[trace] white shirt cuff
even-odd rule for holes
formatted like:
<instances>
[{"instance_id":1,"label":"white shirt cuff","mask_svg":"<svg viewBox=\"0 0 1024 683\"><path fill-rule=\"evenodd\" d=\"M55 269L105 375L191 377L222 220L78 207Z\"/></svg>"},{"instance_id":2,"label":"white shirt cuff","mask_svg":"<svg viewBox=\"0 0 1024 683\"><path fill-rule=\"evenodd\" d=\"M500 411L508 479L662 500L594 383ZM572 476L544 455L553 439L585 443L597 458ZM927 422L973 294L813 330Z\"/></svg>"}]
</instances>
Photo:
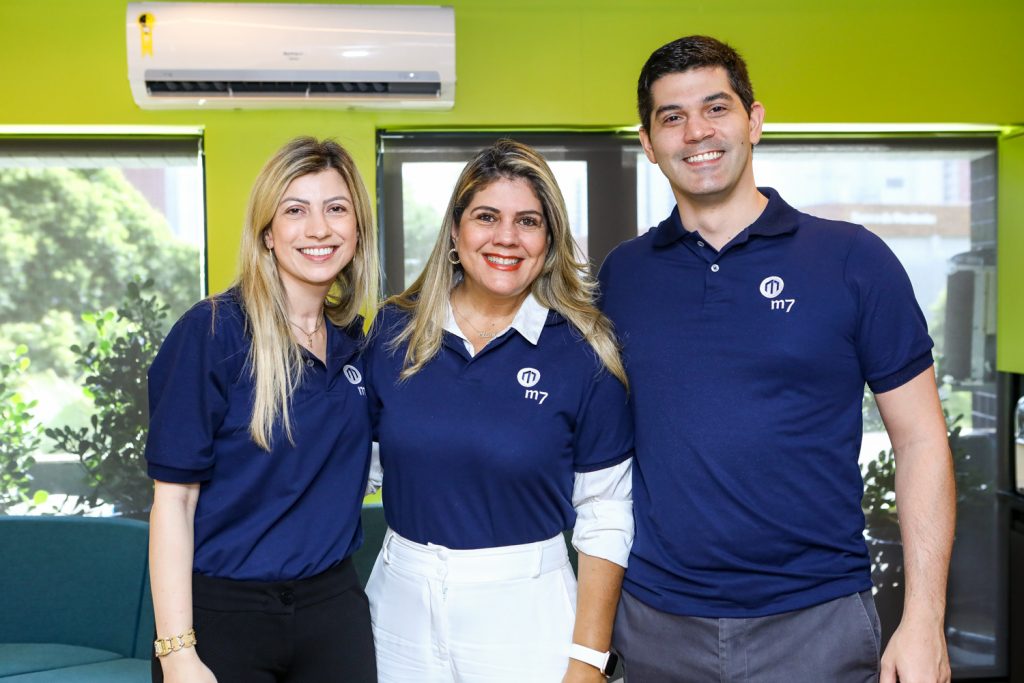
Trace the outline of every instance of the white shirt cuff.
<instances>
[{"instance_id":1,"label":"white shirt cuff","mask_svg":"<svg viewBox=\"0 0 1024 683\"><path fill-rule=\"evenodd\" d=\"M577 519L573 531L572 544L578 552L608 560L623 567L627 566L628 558L634 535L634 522L632 510L632 457L617 465L592 472L576 473L572 501L577 513Z\"/></svg>"},{"instance_id":2,"label":"white shirt cuff","mask_svg":"<svg viewBox=\"0 0 1024 683\"><path fill-rule=\"evenodd\" d=\"M366 488L364 496L368 496L374 493L381 487L383 478L383 470L380 459L379 448L378 442L374 441L372 445L371 461Z\"/></svg>"}]
</instances>

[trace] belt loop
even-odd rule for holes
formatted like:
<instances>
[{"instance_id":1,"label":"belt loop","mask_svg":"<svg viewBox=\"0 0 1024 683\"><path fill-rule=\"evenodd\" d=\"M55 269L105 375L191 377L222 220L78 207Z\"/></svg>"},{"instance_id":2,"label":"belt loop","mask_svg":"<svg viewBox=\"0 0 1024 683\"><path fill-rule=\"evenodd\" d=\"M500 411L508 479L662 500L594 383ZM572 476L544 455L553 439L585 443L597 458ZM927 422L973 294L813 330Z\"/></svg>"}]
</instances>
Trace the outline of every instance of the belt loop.
<instances>
[{"instance_id":1,"label":"belt loop","mask_svg":"<svg viewBox=\"0 0 1024 683\"><path fill-rule=\"evenodd\" d=\"M382 558L385 564L389 564L391 563L390 559L389 546L391 539L393 536L393 532L389 527L386 532L383 540L381 552Z\"/></svg>"},{"instance_id":2,"label":"belt loop","mask_svg":"<svg viewBox=\"0 0 1024 683\"><path fill-rule=\"evenodd\" d=\"M536 560L536 564L533 576L533 578L537 578L543 573L544 565L544 557L545 549L543 543L536 543L535 546Z\"/></svg>"}]
</instances>

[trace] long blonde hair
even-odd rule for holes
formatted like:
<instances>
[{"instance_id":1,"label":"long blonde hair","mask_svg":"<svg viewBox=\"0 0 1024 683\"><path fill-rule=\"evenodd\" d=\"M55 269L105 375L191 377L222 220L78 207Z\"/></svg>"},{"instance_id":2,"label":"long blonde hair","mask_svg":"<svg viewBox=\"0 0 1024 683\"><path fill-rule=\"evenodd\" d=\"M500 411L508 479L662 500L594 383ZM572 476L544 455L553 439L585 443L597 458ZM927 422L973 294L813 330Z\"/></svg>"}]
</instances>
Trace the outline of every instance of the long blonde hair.
<instances>
[{"instance_id":1,"label":"long blonde hair","mask_svg":"<svg viewBox=\"0 0 1024 683\"><path fill-rule=\"evenodd\" d=\"M589 266L573 240L563 197L548 165L542 156L531 147L509 139L502 139L478 153L461 172L445 213L441 228L425 268L411 286L387 301L411 313L409 321L392 342L392 350L407 342L401 379L408 379L434 358L440 350L449 299L459 265L452 265L447 258L453 232L476 193L500 179L522 179L528 182L542 206L549 239L542 271L531 285L531 292L540 304L561 314L590 345L605 368L627 386L627 380L610 322L595 306L596 282L589 273Z\"/></svg>"},{"instance_id":2,"label":"long blonde hair","mask_svg":"<svg viewBox=\"0 0 1024 683\"><path fill-rule=\"evenodd\" d=\"M241 242L237 286L240 291L251 341L248 364L255 388L253 409L249 429L252 440L264 450L271 450L275 425L280 420L289 441L293 443L290 414L290 399L301 378L302 358L300 347L292 335L288 315L287 299L274 254L265 244L264 235L270 228L278 206L289 184L298 177L331 169L339 173L351 193L357 225L357 244L353 258L337 275L325 301L325 316L336 325L346 327L356 319L362 306L368 307L371 317L379 292L379 267L370 200L361 177L350 155L335 140L298 137L287 143L263 167L251 190Z\"/></svg>"}]
</instances>

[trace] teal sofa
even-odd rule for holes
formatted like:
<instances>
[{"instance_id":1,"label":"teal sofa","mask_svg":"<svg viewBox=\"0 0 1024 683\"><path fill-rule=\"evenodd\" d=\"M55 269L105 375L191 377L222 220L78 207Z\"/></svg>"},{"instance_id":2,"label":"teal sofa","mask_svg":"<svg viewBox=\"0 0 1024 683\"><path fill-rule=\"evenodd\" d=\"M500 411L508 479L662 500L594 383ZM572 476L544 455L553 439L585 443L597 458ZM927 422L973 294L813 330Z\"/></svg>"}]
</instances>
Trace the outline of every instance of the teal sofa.
<instances>
[{"instance_id":1,"label":"teal sofa","mask_svg":"<svg viewBox=\"0 0 1024 683\"><path fill-rule=\"evenodd\" d=\"M148 579L147 552L148 525L141 521L113 518L59 517L0 517L0 680L4 683L148 683L150 679L150 655L154 626Z\"/></svg>"},{"instance_id":2,"label":"teal sofa","mask_svg":"<svg viewBox=\"0 0 1024 683\"><path fill-rule=\"evenodd\" d=\"M0 517L0 683L149 683L154 622L148 577L148 525L141 521L113 518L63 517ZM380 504L362 508L364 543L353 559L363 584L368 579L387 527Z\"/></svg>"},{"instance_id":3,"label":"teal sofa","mask_svg":"<svg viewBox=\"0 0 1024 683\"><path fill-rule=\"evenodd\" d=\"M154 631L147 562L148 524L139 521L114 518L60 517L0 517L0 683L150 683L150 656ZM363 509L364 545L353 559L363 582L367 580L386 530L383 511L378 504Z\"/></svg>"}]
</instances>

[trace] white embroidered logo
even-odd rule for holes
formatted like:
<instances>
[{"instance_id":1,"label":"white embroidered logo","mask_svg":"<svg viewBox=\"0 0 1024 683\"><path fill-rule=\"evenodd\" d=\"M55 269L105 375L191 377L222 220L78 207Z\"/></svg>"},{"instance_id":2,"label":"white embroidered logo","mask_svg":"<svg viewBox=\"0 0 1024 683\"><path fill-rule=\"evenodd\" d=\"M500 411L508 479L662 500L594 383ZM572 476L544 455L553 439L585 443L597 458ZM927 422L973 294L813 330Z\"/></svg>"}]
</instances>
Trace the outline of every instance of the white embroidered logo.
<instances>
[{"instance_id":1,"label":"white embroidered logo","mask_svg":"<svg viewBox=\"0 0 1024 683\"><path fill-rule=\"evenodd\" d=\"M548 392L538 390L529 388L534 386L539 382L541 375L538 369L528 367L524 367L517 372L517 380L522 387L526 388L524 398L535 401L539 404L543 404L544 400L549 396Z\"/></svg>"},{"instance_id":2,"label":"white embroidered logo","mask_svg":"<svg viewBox=\"0 0 1024 683\"><path fill-rule=\"evenodd\" d=\"M351 365L345 365L343 368L343 372L346 378L351 384L356 385L362 382L362 375L358 369Z\"/></svg>"},{"instance_id":3,"label":"white embroidered logo","mask_svg":"<svg viewBox=\"0 0 1024 683\"><path fill-rule=\"evenodd\" d=\"M770 300L770 310L775 311L783 311L788 314L792 309L796 301L796 298L785 299L777 298L782 292L785 286L784 280L779 276L773 275L765 278L760 284L759 290L762 295Z\"/></svg>"},{"instance_id":4,"label":"white embroidered logo","mask_svg":"<svg viewBox=\"0 0 1024 683\"><path fill-rule=\"evenodd\" d=\"M782 278L778 276L768 276L760 284L760 292L765 298L772 299L778 296L783 291L785 284Z\"/></svg>"},{"instance_id":5,"label":"white embroidered logo","mask_svg":"<svg viewBox=\"0 0 1024 683\"><path fill-rule=\"evenodd\" d=\"M517 372L517 379L520 385L526 388L534 387L540 380L540 373L536 368L524 367Z\"/></svg>"}]
</instances>

